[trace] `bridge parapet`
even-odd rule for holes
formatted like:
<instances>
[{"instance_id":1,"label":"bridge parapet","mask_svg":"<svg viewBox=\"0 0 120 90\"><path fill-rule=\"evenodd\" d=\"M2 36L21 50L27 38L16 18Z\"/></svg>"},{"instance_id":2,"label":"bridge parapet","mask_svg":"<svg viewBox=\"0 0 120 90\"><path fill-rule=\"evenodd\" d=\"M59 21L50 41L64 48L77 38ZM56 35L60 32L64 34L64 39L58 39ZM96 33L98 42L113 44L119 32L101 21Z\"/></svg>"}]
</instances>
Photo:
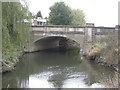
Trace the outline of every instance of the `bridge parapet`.
<instances>
[{"instance_id":1,"label":"bridge parapet","mask_svg":"<svg viewBox=\"0 0 120 90\"><path fill-rule=\"evenodd\" d=\"M53 32L51 33L56 32L60 32L67 33L72 32L70 33L76 32L80 32L84 33L84 28L86 27L77 27L73 26L75 27L72 27L68 26L70 27L66 26L61 27L63 26L33 26L31 27L32 29L30 30L34 31L45 32Z\"/></svg>"}]
</instances>

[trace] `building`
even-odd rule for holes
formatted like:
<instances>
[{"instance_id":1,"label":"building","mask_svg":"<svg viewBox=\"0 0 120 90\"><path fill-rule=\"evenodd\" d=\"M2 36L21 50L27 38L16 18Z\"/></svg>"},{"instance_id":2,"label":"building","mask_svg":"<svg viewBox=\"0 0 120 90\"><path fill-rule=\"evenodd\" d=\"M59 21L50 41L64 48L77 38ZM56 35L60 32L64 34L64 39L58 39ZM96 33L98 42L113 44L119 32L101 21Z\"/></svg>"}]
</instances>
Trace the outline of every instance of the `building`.
<instances>
[{"instance_id":1,"label":"building","mask_svg":"<svg viewBox=\"0 0 120 90\"><path fill-rule=\"evenodd\" d=\"M95 26L94 23L86 23L86 26L94 27Z\"/></svg>"},{"instance_id":2,"label":"building","mask_svg":"<svg viewBox=\"0 0 120 90\"><path fill-rule=\"evenodd\" d=\"M32 21L32 25L35 26L46 25L46 19L40 18L42 17L37 17L37 19L34 18Z\"/></svg>"}]
</instances>

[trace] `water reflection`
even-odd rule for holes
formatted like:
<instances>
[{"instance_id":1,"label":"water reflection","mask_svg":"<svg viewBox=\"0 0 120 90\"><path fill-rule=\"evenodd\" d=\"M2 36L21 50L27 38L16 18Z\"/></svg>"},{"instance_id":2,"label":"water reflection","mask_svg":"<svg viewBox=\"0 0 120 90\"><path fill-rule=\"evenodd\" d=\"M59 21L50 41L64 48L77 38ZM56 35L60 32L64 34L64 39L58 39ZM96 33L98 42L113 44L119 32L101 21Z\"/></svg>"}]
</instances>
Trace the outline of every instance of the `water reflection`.
<instances>
[{"instance_id":1,"label":"water reflection","mask_svg":"<svg viewBox=\"0 0 120 90\"><path fill-rule=\"evenodd\" d=\"M105 76L112 75L113 72L110 70L106 68L98 66L89 62L85 60L81 60L80 57L81 57L77 50L73 52L69 51L70 52L40 52L28 54L24 55L21 61L17 66L15 71L11 73L6 73L8 74L3 75L3 86L4 88L8 86L8 85L13 88L55 88L90 88L105 87L98 82Z\"/></svg>"},{"instance_id":2,"label":"water reflection","mask_svg":"<svg viewBox=\"0 0 120 90\"><path fill-rule=\"evenodd\" d=\"M30 75L29 78L29 88L53 88L53 84L47 81L52 74L51 72L45 72L43 73L42 73L34 75ZM33 84L33 82L34 82L34 83Z\"/></svg>"}]
</instances>

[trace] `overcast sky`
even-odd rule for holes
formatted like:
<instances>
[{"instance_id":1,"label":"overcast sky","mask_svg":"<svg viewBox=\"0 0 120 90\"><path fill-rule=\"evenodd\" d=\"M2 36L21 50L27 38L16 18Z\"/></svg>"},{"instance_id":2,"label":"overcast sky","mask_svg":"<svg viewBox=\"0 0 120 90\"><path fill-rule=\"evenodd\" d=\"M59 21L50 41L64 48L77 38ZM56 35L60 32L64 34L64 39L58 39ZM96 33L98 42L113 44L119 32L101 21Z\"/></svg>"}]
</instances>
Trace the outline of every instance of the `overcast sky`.
<instances>
[{"instance_id":1,"label":"overcast sky","mask_svg":"<svg viewBox=\"0 0 120 90\"><path fill-rule=\"evenodd\" d=\"M31 12L35 14L40 10L42 14L43 17L49 16L49 11L50 13L49 7L53 5L56 2L62 1L66 3L66 5L67 5L72 8L75 9L80 9L84 11L86 18L87 22L90 23L95 23L95 26L109 26L113 27L118 24L118 3L120 0L29 0L30 2L29 8Z\"/></svg>"}]
</instances>

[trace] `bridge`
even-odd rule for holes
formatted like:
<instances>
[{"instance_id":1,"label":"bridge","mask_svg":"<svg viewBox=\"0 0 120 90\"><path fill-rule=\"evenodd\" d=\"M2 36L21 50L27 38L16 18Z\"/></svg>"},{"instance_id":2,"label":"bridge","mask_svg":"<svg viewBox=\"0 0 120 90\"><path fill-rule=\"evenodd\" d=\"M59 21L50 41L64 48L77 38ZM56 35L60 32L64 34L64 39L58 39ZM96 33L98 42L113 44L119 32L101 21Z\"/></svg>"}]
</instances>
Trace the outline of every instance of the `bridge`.
<instances>
[{"instance_id":1,"label":"bridge","mask_svg":"<svg viewBox=\"0 0 120 90\"><path fill-rule=\"evenodd\" d=\"M29 30L29 42L27 46L26 44L24 51L27 52L33 52L42 50L53 49L57 49L55 50L62 49L68 49L72 47L76 47L81 48L84 50L91 47L92 44L97 41L101 38L105 36L115 32L119 30L118 29L117 27L95 27L94 24L89 24L87 25L82 27L80 26L76 26L60 25L56 25L48 26L50 25L40 26L31 26Z\"/></svg>"}]
</instances>

